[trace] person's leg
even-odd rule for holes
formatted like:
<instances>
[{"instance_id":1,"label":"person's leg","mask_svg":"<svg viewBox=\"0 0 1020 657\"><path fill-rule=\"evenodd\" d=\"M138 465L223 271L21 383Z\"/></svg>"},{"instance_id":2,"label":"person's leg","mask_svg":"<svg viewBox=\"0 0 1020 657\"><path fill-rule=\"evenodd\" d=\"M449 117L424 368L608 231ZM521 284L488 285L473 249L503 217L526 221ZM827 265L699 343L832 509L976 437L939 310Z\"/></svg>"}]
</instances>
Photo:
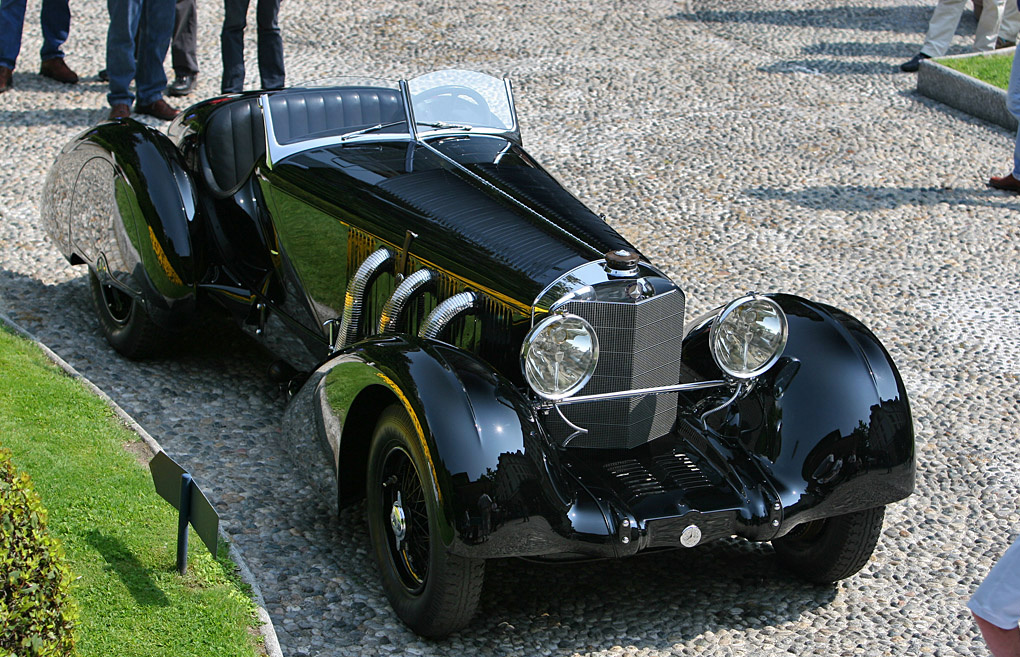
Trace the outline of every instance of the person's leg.
<instances>
[{"instance_id":1,"label":"person's leg","mask_svg":"<svg viewBox=\"0 0 1020 657\"><path fill-rule=\"evenodd\" d=\"M279 89L284 87L285 79L283 45L280 29L278 25L278 15L280 0L258 0L257 9L257 37L258 59L262 89Z\"/></svg>"},{"instance_id":2,"label":"person's leg","mask_svg":"<svg viewBox=\"0 0 1020 657\"><path fill-rule=\"evenodd\" d=\"M0 66L14 70L17 57L20 51L24 19L26 10L26 0L0 0Z\"/></svg>"},{"instance_id":3,"label":"person's leg","mask_svg":"<svg viewBox=\"0 0 1020 657\"><path fill-rule=\"evenodd\" d=\"M40 58L42 62L57 58L63 58L64 54L61 47L68 37L70 22L70 12L67 0L42 0L40 20L43 41L40 53Z\"/></svg>"},{"instance_id":4,"label":"person's leg","mask_svg":"<svg viewBox=\"0 0 1020 657\"><path fill-rule=\"evenodd\" d=\"M1002 16L1005 0L985 0L984 5L977 24L974 43L974 50L980 52L994 50Z\"/></svg>"},{"instance_id":5,"label":"person's leg","mask_svg":"<svg viewBox=\"0 0 1020 657\"><path fill-rule=\"evenodd\" d=\"M929 57L938 57L944 55L950 46L966 4L966 0L939 0L930 20L925 42L920 51Z\"/></svg>"},{"instance_id":6,"label":"person's leg","mask_svg":"<svg viewBox=\"0 0 1020 657\"><path fill-rule=\"evenodd\" d=\"M1007 630L994 625L976 614L972 614L976 623L989 650L994 657L1020 657L1020 630L1016 627Z\"/></svg>"},{"instance_id":7,"label":"person's leg","mask_svg":"<svg viewBox=\"0 0 1020 657\"><path fill-rule=\"evenodd\" d=\"M177 0L175 11L175 21L171 49L172 67L177 76L184 75L193 76L199 72L197 58L197 7L196 0Z\"/></svg>"},{"instance_id":8,"label":"person's leg","mask_svg":"<svg viewBox=\"0 0 1020 657\"><path fill-rule=\"evenodd\" d=\"M175 7L175 0L142 0L142 10L144 17L140 27L137 54L136 88L138 105L149 105L161 99L166 86L167 80L163 64L170 44L173 30Z\"/></svg>"},{"instance_id":9,"label":"person's leg","mask_svg":"<svg viewBox=\"0 0 1020 657\"><path fill-rule=\"evenodd\" d=\"M1018 65L1017 58L1014 58L1007 91L1007 110L1016 118L1020 121L1020 65ZM1014 147L1014 163L1012 174L1016 179L1020 180L1020 127L1018 130Z\"/></svg>"},{"instance_id":10,"label":"person's leg","mask_svg":"<svg viewBox=\"0 0 1020 657\"><path fill-rule=\"evenodd\" d=\"M245 77L244 66L244 58L243 35L246 24L246 16L248 5L248 0L224 0L224 21L221 36L221 46L223 66L221 93L236 93L242 91Z\"/></svg>"},{"instance_id":11,"label":"person's leg","mask_svg":"<svg viewBox=\"0 0 1020 657\"><path fill-rule=\"evenodd\" d=\"M108 30L106 53L106 67L109 87L108 101L111 106L122 104L130 105L135 98L130 89L130 85L135 76L136 63L135 54L135 40L141 9L140 0L107 0L110 22Z\"/></svg>"},{"instance_id":12,"label":"person's leg","mask_svg":"<svg viewBox=\"0 0 1020 657\"><path fill-rule=\"evenodd\" d=\"M1018 9L1017 0L1006 0L998 33L998 38L1005 44L1015 44L1020 27L1020 12Z\"/></svg>"}]
</instances>

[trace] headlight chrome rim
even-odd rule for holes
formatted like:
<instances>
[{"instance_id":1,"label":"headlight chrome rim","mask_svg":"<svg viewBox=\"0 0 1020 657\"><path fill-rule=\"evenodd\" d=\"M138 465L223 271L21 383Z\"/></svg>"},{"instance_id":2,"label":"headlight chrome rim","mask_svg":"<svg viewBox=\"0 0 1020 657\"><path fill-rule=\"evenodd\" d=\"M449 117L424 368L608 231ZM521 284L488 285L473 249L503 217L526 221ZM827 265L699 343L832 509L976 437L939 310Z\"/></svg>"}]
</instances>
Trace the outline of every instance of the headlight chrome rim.
<instances>
[{"instance_id":1,"label":"headlight chrome rim","mask_svg":"<svg viewBox=\"0 0 1020 657\"><path fill-rule=\"evenodd\" d=\"M776 301L766 296L755 294L749 294L732 301L722 309L712 322L709 333L710 352L717 366L727 375L736 379L747 380L759 376L771 368L783 354L788 338L788 322L785 313ZM744 343L736 342L742 349L745 360L742 368L733 361L733 344L734 329L744 328ZM755 345L759 354L750 364L746 360L748 349ZM771 337L766 337L762 345L763 333L772 333ZM756 314L752 322L748 315L748 311ZM758 344L754 345L749 341L757 339ZM758 334L749 336L748 332ZM766 325L775 325L772 329Z\"/></svg>"},{"instance_id":2,"label":"headlight chrome rim","mask_svg":"<svg viewBox=\"0 0 1020 657\"><path fill-rule=\"evenodd\" d=\"M526 381L534 392L543 399L556 401L572 396L582 389L592 377L598 363L599 349L598 336L590 323L580 316L569 313L557 313L548 316L536 324L525 338L520 352L522 370ZM551 334L558 329L569 331L583 331L578 336L586 336L588 344L587 349L577 353L574 362L570 363L575 371L568 376L568 385L560 387L555 379L551 386L542 373L542 366L546 364L536 361L548 347L542 343L556 338ZM584 347L584 339L578 344L571 344L571 348Z\"/></svg>"}]
</instances>

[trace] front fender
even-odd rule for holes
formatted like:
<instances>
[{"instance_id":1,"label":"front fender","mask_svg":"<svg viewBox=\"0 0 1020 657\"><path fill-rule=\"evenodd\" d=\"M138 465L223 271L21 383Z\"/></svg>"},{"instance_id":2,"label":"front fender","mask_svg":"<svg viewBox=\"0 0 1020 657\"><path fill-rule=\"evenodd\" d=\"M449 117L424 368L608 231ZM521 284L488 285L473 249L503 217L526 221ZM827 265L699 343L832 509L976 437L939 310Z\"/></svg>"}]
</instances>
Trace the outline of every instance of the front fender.
<instances>
[{"instance_id":1,"label":"front fender","mask_svg":"<svg viewBox=\"0 0 1020 657\"><path fill-rule=\"evenodd\" d=\"M50 170L43 190L42 221L52 240L72 264L86 263L103 281L116 285L143 302L153 320L170 329L188 320L194 308L199 259L192 246L192 233L196 230L195 197L191 179L177 150L165 135L132 119L102 124L78 135L65 147Z\"/></svg>"},{"instance_id":2,"label":"front fender","mask_svg":"<svg viewBox=\"0 0 1020 657\"><path fill-rule=\"evenodd\" d=\"M889 504L908 496L914 489L915 469L913 424L905 388L894 362L874 334L859 321L837 309L790 295L769 295L783 307L789 322L789 339L781 360L755 382L751 392L725 410L706 416L703 430L729 448L747 452L782 502L782 519L777 537L803 522ZM685 338L683 358L687 377L715 378L720 376L708 350L708 326L701 326ZM690 414L719 404L708 395L688 398Z\"/></svg>"},{"instance_id":3,"label":"front fender","mask_svg":"<svg viewBox=\"0 0 1020 657\"><path fill-rule=\"evenodd\" d=\"M606 540L607 524L600 509L559 466L558 459L525 397L509 382L473 355L443 343L401 336L367 339L318 367L290 405L287 423L300 425L308 412L337 473L338 497L341 507L364 496L365 466L377 415L391 403L400 403L411 418L442 510L439 520L444 544L455 553L478 558L537 555L576 551L580 533L596 543Z\"/></svg>"}]
</instances>

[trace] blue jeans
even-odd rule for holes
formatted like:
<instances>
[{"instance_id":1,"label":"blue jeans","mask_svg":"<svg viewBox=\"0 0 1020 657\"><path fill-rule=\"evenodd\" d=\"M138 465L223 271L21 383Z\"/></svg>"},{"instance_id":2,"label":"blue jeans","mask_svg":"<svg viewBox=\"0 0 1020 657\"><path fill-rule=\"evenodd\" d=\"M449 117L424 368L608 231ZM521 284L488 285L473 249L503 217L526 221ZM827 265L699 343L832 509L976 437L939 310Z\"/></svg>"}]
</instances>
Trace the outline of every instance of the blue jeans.
<instances>
[{"instance_id":1,"label":"blue jeans","mask_svg":"<svg viewBox=\"0 0 1020 657\"><path fill-rule=\"evenodd\" d=\"M283 87L285 83L283 44L277 18L281 0L258 0L256 10L257 34L257 50L261 84L263 89L278 89ZM221 86L221 93L234 93L242 91L245 78L243 44L243 37L249 0L225 0L224 22L221 34L221 43L223 67Z\"/></svg>"},{"instance_id":2,"label":"blue jeans","mask_svg":"<svg viewBox=\"0 0 1020 657\"><path fill-rule=\"evenodd\" d=\"M1020 57L1014 57L1007 94L1007 109L1012 115L1020 121L1020 67L1017 63ZM1015 178L1020 179L1020 129L1019 127L1015 142L1014 153L1014 164L1012 174Z\"/></svg>"},{"instance_id":3,"label":"blue jeans","mask_svg":"<svg viewBox=\"0 0 1020 657\"><path fill-rule=\"evenodd\" d=\"M43 40L41 51L41 61L64 57L61 45L66 41L69 32L70 14L67 0L42 0L40 18ZM26 0L0 0L0 65L13 70L20 51L23 27L26 10Z\"/></svg>"},{"instance_id":4,"label":"blue jeans","mask_svg":"<svg viewBox=\"0 0 1020 657\"><path fill-rule=\"evenodd\" d=\"M108 101L110 105L129 104L136 98L130 89L130 82L134 79L138 104L147 105L162 99L167 80L163 65L173 32L175 13L175 0L108 0L110 23L107 39L106 61L109 80Z\"/></svg>"}]
</instances>

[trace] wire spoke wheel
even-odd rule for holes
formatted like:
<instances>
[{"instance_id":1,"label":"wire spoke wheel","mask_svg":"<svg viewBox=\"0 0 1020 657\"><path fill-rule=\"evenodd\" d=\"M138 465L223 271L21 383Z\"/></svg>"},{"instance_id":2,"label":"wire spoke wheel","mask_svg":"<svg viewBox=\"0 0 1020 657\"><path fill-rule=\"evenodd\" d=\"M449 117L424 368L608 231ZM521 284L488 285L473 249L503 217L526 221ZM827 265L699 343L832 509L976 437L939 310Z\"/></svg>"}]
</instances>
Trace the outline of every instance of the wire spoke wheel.
<instances>
[{"instance_id":1,"label":"wire spoke wheel","mask_svg":"<svg viewBox=\"0 0 1020 657\"><path fill-rule=\"evenodd\" d=\"M384 458L382 477L383 481L381 511L388 512L387 531L390 536L391 557L404 585L412 592L419 592L424 586L428 576L430 543L429 538L428 512L420 479L409 454L402 447L396 446Z\"/></svg>"},{"instance_id":2,"label":"wire spoke wheel","mask_svg":"<svg viewBox=\"0 0 1020 657\"><path fill-rule=\"evenodd\" d=\"M440 638L467 625L477 607L484 577L484 561L455 555L440 538L441 508L432 475L435 467L427 460L422 449L422 437L402 406L392 405L381 413L370 445L366 483L366 513L371 538L385 592L396 614L414 631L424 636Z\"/></svg>"}]
</instances>

